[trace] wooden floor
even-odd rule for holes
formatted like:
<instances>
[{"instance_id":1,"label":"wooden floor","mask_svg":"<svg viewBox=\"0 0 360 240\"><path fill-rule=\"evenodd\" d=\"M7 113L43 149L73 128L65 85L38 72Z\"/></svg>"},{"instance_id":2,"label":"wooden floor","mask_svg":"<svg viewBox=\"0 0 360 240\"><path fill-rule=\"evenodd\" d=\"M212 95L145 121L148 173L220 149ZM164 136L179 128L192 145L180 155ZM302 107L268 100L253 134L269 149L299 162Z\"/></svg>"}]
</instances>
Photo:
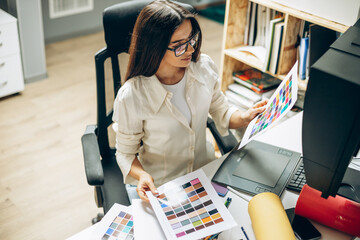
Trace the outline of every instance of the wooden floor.
<instances>
[{"instance_id":1,"label":"wooden floor","mask_svg":"<svg viewBox=\"0 0 360 240\"><path fill-rule=\"evenodd\" d=\"M46 46L46 53L48 78L25 86L25 90L20 94L0 99L0 239L54 240L66 238L91 225L91 218L103 210L96 207L93 197L93 188L87 185L84 169L81 144L80 139L87 125L96 123L96 105L94 55L98 50L104 47L103 32L56 43ZM220 54L222 41L223 25L203 18L199 18L203 31L203 51L211 56L219 68Z\"/></svg>"}]
</instances>

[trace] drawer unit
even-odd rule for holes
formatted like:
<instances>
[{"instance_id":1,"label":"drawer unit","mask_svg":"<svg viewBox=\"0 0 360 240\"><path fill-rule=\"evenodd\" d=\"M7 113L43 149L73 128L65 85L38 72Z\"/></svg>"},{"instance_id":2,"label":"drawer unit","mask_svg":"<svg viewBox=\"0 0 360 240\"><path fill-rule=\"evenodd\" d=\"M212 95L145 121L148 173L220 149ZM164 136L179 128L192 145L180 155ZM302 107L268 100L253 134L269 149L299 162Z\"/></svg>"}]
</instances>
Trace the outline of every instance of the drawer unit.
<instances>
[{"instance_id":1,"label":"drawer unit","mask_svg":"<svg viewBox=\"0 0 360 240\"><path fill-rule=\"evenodd\" d=\"M0 57L8 55L14 53L19 52L19 44L18 37L16 20L12 22L5 24L0 25Z\"/></svg>"},{"instance_id":2,"label":"drawer unit","mask_svg":"<svg viewBox=\"0 0 360 240\"><path fill-rule=\"evenodd\" d=\"M24 90L24 83L20 51L17 24L17 19L0 9L0 98Z\"/></svg>"},{"instance_id":3,"label":"drawer unit","mask_svg":"<svg viewBox=\"0 0 360 240\"><path fill-rule=\"evenodd\" d=\"M3 57L0 56L0 79L8 74L15 72L19 72L19 69L21 69L21 59L19 54L14 54L10 55Z\"/></svg>"},{"instance_id":4,"label":"drawer unit","mask_svg":"<svg viewBox=\"0 0 360 240\"><path fill-rule=\"evenodd\" d=\"M1 76L0 79L0 97L2 97L15 93L22 91L24 88L24 84L22 76L23 75L15 72L12 73L8 74L5 76Z\"/></svg>"}]
</instances>

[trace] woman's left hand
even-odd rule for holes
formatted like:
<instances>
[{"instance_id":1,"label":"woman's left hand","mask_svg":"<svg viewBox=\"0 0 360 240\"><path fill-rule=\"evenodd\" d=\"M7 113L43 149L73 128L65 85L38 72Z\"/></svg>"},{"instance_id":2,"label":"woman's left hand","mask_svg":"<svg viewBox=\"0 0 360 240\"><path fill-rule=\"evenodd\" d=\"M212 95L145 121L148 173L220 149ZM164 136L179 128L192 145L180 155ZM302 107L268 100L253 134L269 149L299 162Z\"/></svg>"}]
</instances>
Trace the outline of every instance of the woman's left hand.
<instances>
[{"instance_id":1,"label":"woman's left hand","mask_svg":"<svg viewBox=\"0 0 360 240\"><path fill-rule=\"evenodd\" d=\"M248 124L260 113L262 113L265 109L266 104L267 106L268 101L267 99L259 102L254 105L245 112L243 113L242 117L244 121Z\"/></svg>"},{"instance_id":2,"label":"woman's left hand","mask_svg":"<svg viewBox=\"0 0 360 240\"><path fill-rule=\"evenodd\" d=\"M245 127L260 113L262 113L265 109L265 107L268 102L268 100L263 100L250 107L247 111L243 112L239 110L234 112L231 117L229 123L229 128L234 129Z\"/></svg>"}]
</instances>

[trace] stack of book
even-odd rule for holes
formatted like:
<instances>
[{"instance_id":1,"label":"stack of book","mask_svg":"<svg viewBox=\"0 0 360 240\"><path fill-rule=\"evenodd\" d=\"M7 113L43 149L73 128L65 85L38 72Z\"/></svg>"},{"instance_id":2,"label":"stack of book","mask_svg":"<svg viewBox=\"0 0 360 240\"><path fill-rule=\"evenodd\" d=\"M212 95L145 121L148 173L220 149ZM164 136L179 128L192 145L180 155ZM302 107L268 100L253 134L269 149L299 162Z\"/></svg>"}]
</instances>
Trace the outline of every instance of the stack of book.
<instances>
[{"instance_id":1,"label":"stack of book","mask_svg":"<svg viewBox=\"0 0 360 240\"><path fill-rule=\"evenodd\" d=\"M263 99L270 98L273 93L281 82L281 80L266 73L260 71L256 69L248 69L246 70L237 72L233 72L233 77L234 83L229 85L227 91L226 89L225 94L230 102L235 105L242 109L246 110L252 106L257 102Z\"/></svg>"}]
</instances>

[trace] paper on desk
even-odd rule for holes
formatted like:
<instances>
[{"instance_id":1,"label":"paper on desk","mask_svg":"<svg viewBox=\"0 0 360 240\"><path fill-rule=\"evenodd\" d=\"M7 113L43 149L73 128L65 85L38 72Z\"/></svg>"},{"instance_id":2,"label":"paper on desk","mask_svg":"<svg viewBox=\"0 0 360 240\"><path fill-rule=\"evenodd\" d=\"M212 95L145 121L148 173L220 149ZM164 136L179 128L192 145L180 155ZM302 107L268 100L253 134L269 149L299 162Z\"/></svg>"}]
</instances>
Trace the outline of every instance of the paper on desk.
<instances>
[{"instance_id":1,"label":"paper on desk","mask_svg":"<svg viewBox=\"0 0 360 240\"><path fill-rule=\"evenodd\" d=\"M205 237L231 228L237 225L230 213L212 186L210 181L206 176L202 169L200 169L171 181L159 187L160 196L155 198L151 192L146 193L167 239L179 239L183 240L200 239Z\"/></svg>"},{"instance_id":2,"label":"paper on desk","mask_svg":"<svg viewBox=\"0 0 360 240\"><path fill-rule=\"evenodd\" d=\"M92 239L106 239L129 240L133 240L134 238L133 233L134 235L133 226L133 217L131 211L131 206L128 207L115 203L105 215L102 219L97 225L92 234Z\"/></svg>"},{"instance_id":3,"label":"paper on desk","mask_svg":"<svg viewBox=\"0 0 360 240\"><path fill-rule=\"evenodd\" d=\"M166 240L166 238L161 227L151 206L150 203L148 203L139 199L133 199L132 202L133 215L135 224L134 227L134 236L136 240L150 239L151 235L151 239Z\"/></svg>"},{"instance_id":4,"label":"paper on desk","mask_svg":"<svg viewBox=\"0 0 360 240\"><path fill-rule=\"evenodd\" d=\"M273 125L278 122L281 118L287 114L294 105L297 99L298 85L298 80L297 76L298 68L298 62L296 62L290 71L271 97L268 103L264 112L260 114L250 122L246 130L238 149L242 148L244 146L258 135L263 133Z\"/></svg>"}]
</instances>

